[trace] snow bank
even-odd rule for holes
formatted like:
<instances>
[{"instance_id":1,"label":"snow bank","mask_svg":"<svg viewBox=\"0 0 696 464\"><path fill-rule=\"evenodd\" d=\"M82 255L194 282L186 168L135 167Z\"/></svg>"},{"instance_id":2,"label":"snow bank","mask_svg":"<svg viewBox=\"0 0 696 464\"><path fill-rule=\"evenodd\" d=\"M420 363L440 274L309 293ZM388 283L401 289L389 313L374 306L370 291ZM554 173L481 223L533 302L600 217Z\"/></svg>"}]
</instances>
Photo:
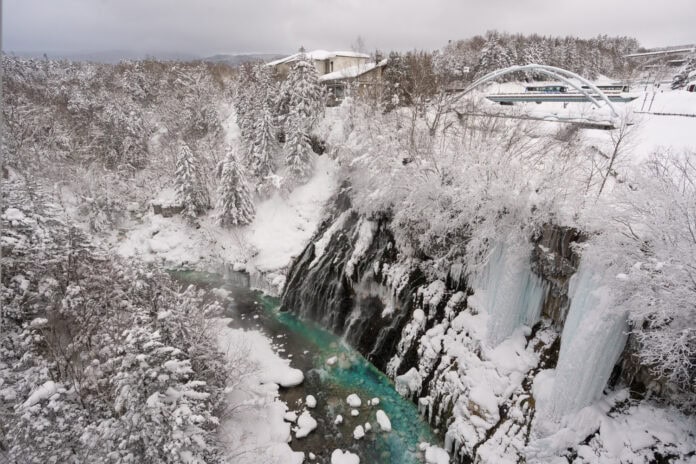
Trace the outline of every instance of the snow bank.
<instances>
[{"instance_id":1,"label":"snow bank","mask_svg":"<svg viewBox=\"0 0 696 464\"><path fill-rule=\"evenodd\" d=\"M222 418L219 434L221 441L229 454L228 459L236 464L268 463L299 464L303 462L304 454L300 452L294 452L287 444L291 438L290 424L285 420L293 418L287 411L287 406L278 399L278 383L295 384L302 376L302 372L291 368L288 361L281 358L272 350L272 341L259 332L231 328L227 326L229 319L216 319L215 324L218 348L227 355L228 362L235 363L250 374L240 379L231 379L240 383L231 384L226 396L226 404L236 409L234 417ZM244 424L243 428L239 427L240 422Z\"/></svg>"}]
</instances>

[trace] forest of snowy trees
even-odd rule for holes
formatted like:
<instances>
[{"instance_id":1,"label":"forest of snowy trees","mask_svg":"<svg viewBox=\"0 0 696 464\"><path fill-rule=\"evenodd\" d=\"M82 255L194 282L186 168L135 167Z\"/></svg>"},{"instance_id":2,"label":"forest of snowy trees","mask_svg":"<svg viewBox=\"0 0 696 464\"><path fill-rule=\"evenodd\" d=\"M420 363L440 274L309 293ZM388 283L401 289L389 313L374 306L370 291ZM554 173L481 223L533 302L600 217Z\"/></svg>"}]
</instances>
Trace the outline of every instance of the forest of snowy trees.
<instances>
[{"instance_id":1,"label":"forest of snowy trees","mask_svg":"<svg viewBox=\"0 0 696 464\"><path fill-rule=\"evenodd\" d=\"M470 39L453 41L446 45L438 58L438 65L444 74L452 78L460 78L468 74L478 77L492 71L504 67L534 63L554 66L569 70L590 79L596 79L600 74L618 79L624 79L629 76L632 70L624 55L637 51L639 47L637 40L629 37L611 37L602 35L589 39L582 39L575 37L551 37L535 35L510 34L491 31L484 36L476 36ZM533 79L540 76L526 76ZM463 71L468 68L469 74Z\"/></svg>"},{"instance_id":2,"label":"forest of snowy trees","mask_svg":"<svg viewBox=\"0 0 696 464\"><path fill-rule=\"evenodd\" d=\"M529 123L445 113L441 98L448 83L474 78L502 66L535 62L559 66L593 79L601 74L621 79L633 72L622 56L639 48L635 39L600 36L589 40L494 33L449 43L441 52L391 52L384 75L383 94L377 103L350 97L325 119L324 92L312 63L301 54L284 81L278 81L270 68L258 62L233 70L222 65L148 61L110 65L3 57L2 206L2 264L0 330L0 451L28 462L220 462L222 456L214 435L224 410L223 389L231 370L212 343L207 323L221 308L204 303L195 290L178 288L161 268L113 256L101 240L116 233L124 218L147 211L160 190L173 188L182 217L194 228L209 213L225 229L253 223L259 201L287 193L310 179L319 152L338 160L356 211L370 218L388 217L396 227L394 240L408 258L432 262L434 270L465 262L469 272L482 265L495 244L504 241L523 247L549 223L578 228L588 236L585 252L596 255L616 281L616 307L628 312L637 359L652 373L666 400L686 411L696 410L696 325L694 321L696 242L696 169L692 152L674 154L657 152L643 165L614 167L607 155L572 128L539 135ZM230 147L222 126L230 118L236 118L240 142ZM609 147L622 154L619 140Z\"/></svg>"}]
</instances>

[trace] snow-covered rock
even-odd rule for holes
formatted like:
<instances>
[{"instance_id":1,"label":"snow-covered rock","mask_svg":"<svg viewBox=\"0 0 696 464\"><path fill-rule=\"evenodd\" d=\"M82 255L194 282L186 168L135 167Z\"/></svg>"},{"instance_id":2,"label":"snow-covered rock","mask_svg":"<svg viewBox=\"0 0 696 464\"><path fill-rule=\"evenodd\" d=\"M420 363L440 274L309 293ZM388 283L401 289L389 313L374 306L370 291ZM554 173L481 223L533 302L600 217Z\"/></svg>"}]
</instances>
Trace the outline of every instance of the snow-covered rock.
<instances>
[{"instance_id":1,"label":"snow-covered rock","mask_svg":"<svg viewBox=\"0 0 696 464\"><path fill-rule=\"evenodd\" d=\"M392 426L390 420L386 414L383 410L378 410L376 413L376 419L379 425L381 430L388 432L392 430Z\"/></svg>"},{"instance_id":2,"label":"snow-covered rock","mask_svg":"<svg viewBox=\"0 0 696 464\"><path fill-rule=\"evenodd\" d=\"M331 459L331 464L360 464L360 460L358 456L352 453L338 449L337 449L332 452Z\"/></svg>"},{"instance_id":3,"label":"snow-covered rock","mask_svg":"<svg viewBox=\"0 0 696 464\"><path fill-rule=\"evenodd\" d=\"M311 415L308 411L304 411L299 417L297 421L297 427L294 429L296 438L304 438L317 428L317 422Z\"/></svg>"},{"instance_id":4,"label":"snow-covered rock","mask_svg":"<svg viewBox=\"0 0 696 464\"><path fill-rule=\"evenodd\" d=\"M307 407L310 408L315 408L317 404L317 402L316 398L312 395L307 395L305 401Z\"/></svg>"},{"instance_id":5,"label":"snow-covered rock","mask_svg":"<svg viewBox=\"0 0 696 464\"><path fill-rule=\"evenodd\" d=\"M428 464L449 464L449 454L443 449L439 447L430 445L425 451L425 462Z\"/></svg>"},{"instance_id":6,"label":"snow-covered rock","mask_svg":"<svg viewBox=\"0 0 696 464\"><path fill-rule=\"evenodd\" d=\"M365 431L362 425L357 425L359 426L356 426L353 432L353 435L354 439L358 440L364 437L365 435Z\"/></svg>"},{"instance_id":7,"label":"snow-covered rock","mask_svg":"<svg viewBox=\"0 0 696 464\"><path fill-rule=\"evenodd\" d=\"M416 393L420 390L422 382L421 376L416 368L412 368L404 374L397 377L395 386L398 393L405 397L409 397L414 393Z\"/></svg>"},{"instance_id":8,"label":"snow-covered rock","mask_svg":"<svg viewBox=\"0 0 696 464\"><path fill-rule=\"evenodd\" d=\"M349 405L353 408L357 408L361 406L361 400L358 396L357 394L350 394L347 398L346 400Z\"/></svg>"},{"instance_id":9,"label":"snow-covered rock","mask_svg":"<svg viewBox=\"0 0 696 464\"><path fill-rule=\"evenodd\" d=\"M337 415L334 421L334 423L335 425L339 425L343 423L343 418L341 414Z\"/></svg>"},{"instance_id":10,"label":"snow-covered rock","mask_svg":"<svg viewBox=\"0 0 696 464\"><path fill-rule=\"evenodd\" d=\"M356 409L352 409L351 412L351 416L356 417L359 415L359 411Z\"/></svg>"}]
</instances>

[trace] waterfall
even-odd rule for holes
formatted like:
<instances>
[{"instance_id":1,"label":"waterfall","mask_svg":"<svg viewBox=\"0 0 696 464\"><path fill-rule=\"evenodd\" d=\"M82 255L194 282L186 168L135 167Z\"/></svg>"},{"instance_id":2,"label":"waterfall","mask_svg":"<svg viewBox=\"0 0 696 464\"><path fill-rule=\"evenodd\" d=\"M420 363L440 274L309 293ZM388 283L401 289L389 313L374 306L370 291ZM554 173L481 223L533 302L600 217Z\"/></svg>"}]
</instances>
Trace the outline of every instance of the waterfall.
<instances>
[{"instance_id":1,"label":"waterfall","mask_svg":"<svg viewBox=\"0 0 696 464\"><path fill-rule=\"evenodd\" d=\"M626 343L628 327L626 312L613 309L610 286L607 277L593 266L591 258L584 257L576 275L571 279L569 292L571 299L570 309L562 332L560 353L549 397L540 406L550 417L557 420L567 414L576 412L599 398Z\"/></svg>"},{"instance_id":2,"label":"waterfall","mask_svg":"<svg viewBox=\"0 0 696 464\"><path fill-rule=\"evenodd\" d=\"M493 348L513 333L515 329L523 325L532 326L539 320L545 296L548 290L548 284L541 278L532 272L530 264L530 254L528 250L522 250L503 244L497 244L494 249L488 261L482 270L474 274L472 281L473 296L470 300L470 305L478 306L489 314L487 329L487 343Z\"/></svg>"}]
</instances>

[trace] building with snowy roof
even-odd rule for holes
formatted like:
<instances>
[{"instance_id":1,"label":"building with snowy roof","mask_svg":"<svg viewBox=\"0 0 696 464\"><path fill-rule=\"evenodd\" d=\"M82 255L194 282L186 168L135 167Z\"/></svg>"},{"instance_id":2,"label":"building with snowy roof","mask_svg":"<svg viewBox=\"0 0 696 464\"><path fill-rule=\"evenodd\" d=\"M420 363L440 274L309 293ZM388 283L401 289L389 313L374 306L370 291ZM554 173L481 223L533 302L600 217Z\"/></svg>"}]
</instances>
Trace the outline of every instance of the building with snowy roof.
<instances>
[{"instance_id":1,"label":"building with snowy roof","mask_svg":"<svg viewBox=\"0 0 696 464\"><path fill-rule=\"evenodd\" d=\"M371 59L369 55L363 53L348 51L336 51L315 50L304 52L307 57L312 60L320 76L341 71L350 68L369 63ZM282 76L287 75L291 67L298 59L303 51L268 63L267 65L274 67L277 73Z\"/></svg>"},{"instance_id":2,"label":"building with snowy roof","mask_svg":"<svg viewBox=\"0 0 696 464\"><path fill-rule=\"evenodd\" d=\"M387 64L387 60L385 59L378 62L373 60L367 63L363 63L349 67L320 76L319 81L326 86L335 101L339 101L344 98L349 88L354 89L360 96L372 96L377 97L380 93L382 89L382 80L384 68Z\"/></svg>"}]
</instances>

